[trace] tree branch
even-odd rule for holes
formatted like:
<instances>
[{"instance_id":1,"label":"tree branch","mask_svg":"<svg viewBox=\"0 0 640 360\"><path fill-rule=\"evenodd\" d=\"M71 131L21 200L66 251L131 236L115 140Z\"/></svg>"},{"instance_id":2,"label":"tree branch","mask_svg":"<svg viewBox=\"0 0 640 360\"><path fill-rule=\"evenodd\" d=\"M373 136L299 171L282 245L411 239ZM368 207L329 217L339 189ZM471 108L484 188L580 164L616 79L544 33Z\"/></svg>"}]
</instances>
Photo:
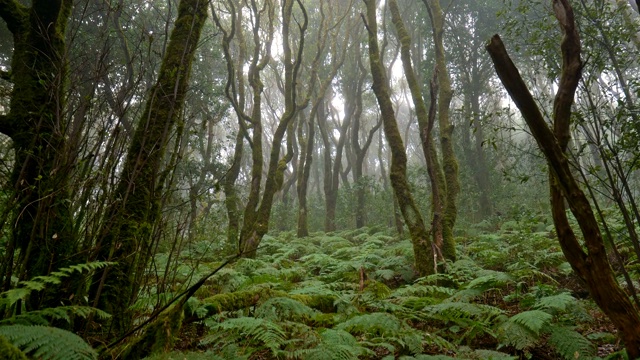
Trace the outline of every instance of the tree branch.
<instances>
[{"instance_id":1,"label":"tree branch","mask_svg":"<svg viewBox=\"0 0 640 360\"><path fill-rule=\"evenodd\" d=\"M556 95L554 101L554 132L563 151L566 150L570 136L570 125L571 107L573 103L576 89L581 77L582 64L580 59L581 47L579 35L575 26L573 10L566 0L553 0L553 7L556 17L562 29L564 36L561 44L562 60L562 74Z\"/></svg>"}]
</instances>

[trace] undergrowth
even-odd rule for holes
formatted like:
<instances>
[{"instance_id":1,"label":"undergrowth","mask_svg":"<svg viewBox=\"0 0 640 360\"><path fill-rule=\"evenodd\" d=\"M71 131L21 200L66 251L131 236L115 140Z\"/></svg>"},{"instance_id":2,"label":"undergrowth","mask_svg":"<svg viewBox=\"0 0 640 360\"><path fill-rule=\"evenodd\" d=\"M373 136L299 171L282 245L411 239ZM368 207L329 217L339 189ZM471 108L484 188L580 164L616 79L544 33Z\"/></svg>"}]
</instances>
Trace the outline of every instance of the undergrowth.
<instances>
[{"instance_id":1,"label":"undergrowth","mask_svg":"<svg viewBox=\"0 0 640 360\"><path fill-rule=\"evenodd\" d=\"M256 259L243 259L215 275L187 306L185 317L201 330L201 337L189 341L188 351L159 355L151 359L377 359L516 359L539 358L541 354L554 359L597 359L596 344L591 340L606 338L608 333L592 331L592 305L578 294L576 288L565 288L572 275L552 233L512 223L496 233L479 235L458 241L459 261L446 264L446 273L418 278L413 271L413 252L409 241L366 229L329 234L316 234L300 240L289 233L265 237L262 249ZM203 263L192 272L199 272L216 265Z\"/></svg>"}]
</instances>

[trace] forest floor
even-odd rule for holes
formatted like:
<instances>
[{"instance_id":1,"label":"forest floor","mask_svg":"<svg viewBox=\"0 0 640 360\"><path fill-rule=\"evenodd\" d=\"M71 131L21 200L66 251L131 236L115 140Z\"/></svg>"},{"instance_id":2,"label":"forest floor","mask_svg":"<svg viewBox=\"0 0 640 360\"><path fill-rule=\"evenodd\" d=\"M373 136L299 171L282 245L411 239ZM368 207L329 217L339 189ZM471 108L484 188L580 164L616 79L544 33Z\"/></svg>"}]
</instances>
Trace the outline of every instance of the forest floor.
<instances>
[{"instance_id":1,"label":"forest floor","mask_svg":"<svg viewBox=\"0 0 640 360\"><path fill-rule=\"evenodd\" d=\"M418 278L413 269L413 253L410 241L371 228L327 234L322 232L300 240L289 232L265 237L257 259L242 259L218 272L189 303L183 327L173 353L156 356L152 359L376 359L622 359L615 329L589 298L562 255L551 228L538 224L510 222L493 231L478 231L457 239L458 260L446 264L442 273ZM190 249L189 258L201 256L193 278L216 267L220 263L207 261L202 249Z\"/></svg>"}]
</instances>

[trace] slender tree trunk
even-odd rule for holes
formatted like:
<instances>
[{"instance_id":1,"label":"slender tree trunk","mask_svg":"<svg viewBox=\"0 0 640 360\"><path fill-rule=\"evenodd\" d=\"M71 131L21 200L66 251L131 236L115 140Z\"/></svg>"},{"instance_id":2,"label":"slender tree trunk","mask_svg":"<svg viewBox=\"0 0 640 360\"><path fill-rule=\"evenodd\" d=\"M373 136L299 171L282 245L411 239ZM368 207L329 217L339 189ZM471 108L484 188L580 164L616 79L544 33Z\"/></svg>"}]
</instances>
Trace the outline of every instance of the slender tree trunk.
<instances>
[{"instance_id":1,"label":"slender tree trunk","mask_svg":"<svg viewBox=\"0 0 640 360\"><path fill-rule=\"evenodd\" d=\"M306 11L302 3L297 0L285 0L282 5L282 40L284 56L284 81L285 109L274 132L263 194L261 200L257 197L250 201L245 210L242 229L240 235L240 252L246 257L255 257L257 248L264 235L268 232L271 211L275 194L282 188L284 172L293 155L290 150L281 158L280 153L280 146L290 125L300 108L297 103L297 82L302 59L302 54L304 47L304 37L307 27L307 18ZM290 29L294 4L298 5L303 15L303 21L298 23L299 37L298 51L294 58L291 47ZM252 182L258 179L258 183L253 184L258 190L260 176L256 176L257 169L253 168L254 175ZM256 99L260 97L260 91L254 91L254 108ZM258 143L254 137L254 151L257 151ZM256 167L256 158L254 158L254 167ZM259 78L254 81L259 82Z\"/></svg>"},{"instance_id":2,"label":"slender tree trunk","mask_svg":"<svg viewBox=\"0 0 640 360\"><path fill-rule=\"evenodd\" d=\"M303 165L299 166L299 170L297 188L298 204L299 202L297 225L297 237L305 237L309 235L308 224L307 199L307 191L313 158L315 129L315 124L314 119L316 115L315 111L312 111L307 122L307 134L306 138L300 137L300 145L302 150L301 157L303 160Z\"/></svg>"},{"instance_id":3,"label":"slender tree trunk","mask_svg":"<svg viewBox=\"0 0 640 360\"><path fill-rule=\"evenodd\" d=\"M434 251L442 259L444 244L444 223L442 195L446 195L445 178L440 168L436 154L435 146L432 140L432 131L435 120L435 112L437 101L437 76L431 82L431 107L427 110L416 74L413 68L410 51L411 45L411 39L402 20L396 0L390 0L389 5L393 23L396 29L401 46L401 59L404 71L416 112L422 145L423 154L426 161L428 174L430 179L432 194L431 200L432 206L432 232Z\"/></svg>"},{"instance_id":4,"label":"slender tree trunk","mask_svg":"<svg viewBox=\"0 0 640 360\"><path fill-rule=\"evenodd\" d=\"M201 0L181 0L175 25L170 37L169 45L156 82L152 89L141 119L136 128L124 164L123 171L115 192L117 202L105 217L106 223L98 243L97 260L118 261L117 265L98 274L91 292L95 305L114 315L112 322L112 330L120 334L128 329L132 320L129 307L135 299L139 285L135 280L148 261L151 234L160 217L162 195L160 178L163 167L163 162L170 136L179 119L186 94L191 65L207 15L207 3Z\"/></svg>"},{"instance_id":5,"label":"slender tree trunk","mask_svg":"<svg viewBox=\"0 0 640 360\"><path fill-rule=\"evenodd\" d=\"M583 279L593 299L617 328L630 358L640 358L640 317L636 308L618 284L614 273L610 266L599 227L589 202L573 175L565 152L569 141L571 113L574 95L581 77L582 63L580 59L581 48L579 36L574 21L573 10L567 0L553 0L553 7L564 34L561 47L563 57L562 74L554 102L553 113L553 130L549 128L543 116L507 52L499 36L495 35L487 46L499 77L519 109L547 160L550 172L550 188L552 213L556 230L563 253L579 277ZM566 213L565 200L577 222L584 239L584 248L570 226Z\"/></svg>"},{"instance_id":6,"label":"slender tree trunk","mask_svg":"<svg viewBox=\"0 0 640 360\"><path fill-rule=\"evenodd\" d=\"M407 158L392 104L384 67L381 61L377 36L378 30L376 16L376 0L364 0L367 7L366 24L368 33L369 57L373 81L373 90L376 96L383 120L384 131L391 150L391 159L390 178L399 206L412 238L416 268L421 275L432 274L435 270L435 263L428 232L425 226L421 215L412 197L406 175Z\"/></svg>"},{"instance_id":7,"label":"slender tree trunk","mask_svg":"<svg viewBox=\"0 0 640 360\"><path fill-rule=\"evenodd\" d=\"M442 251L445 258L452 260L456 259L455 241L453 235L453 230L457 217L457 199L460 189L458 174L458 164L453 147L453 135L454 127L449 118L449 108L453 93L446 64L443 40L444 24L444 15L439 0L423 0L431 19L432 25L436 59L437 76L439 93L438 98L438 121L440 132L440 141L442 156L442 166L444 174L446 187L444 196L443 229L443 246Z\"/></svg>"}]
</instances>

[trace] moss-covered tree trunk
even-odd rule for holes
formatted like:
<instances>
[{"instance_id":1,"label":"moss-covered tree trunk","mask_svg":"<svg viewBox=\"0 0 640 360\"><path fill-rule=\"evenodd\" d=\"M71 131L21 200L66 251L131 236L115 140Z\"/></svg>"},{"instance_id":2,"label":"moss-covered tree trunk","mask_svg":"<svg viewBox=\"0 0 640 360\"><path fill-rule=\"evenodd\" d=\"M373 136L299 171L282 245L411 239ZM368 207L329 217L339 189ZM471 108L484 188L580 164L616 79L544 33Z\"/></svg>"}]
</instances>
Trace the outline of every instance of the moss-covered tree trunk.
<instances>
[{"instance_id":1,"label":"moss-covered tree trunk","mask_svg":"<svg viewBox=\"0 0 640 360\"><path fill-rule=\"evenodd\" d=\"M575 25L573 10L567 0L552 0L553 8L564 35L561 46L562 56L562 72L553 107L553 130L548 126L538 106L509 56L499 36L495 35L487 47L501 81L516 104L548 162L550 177L550 189L552 213L559 242L565 256L575 272L585 283L592 298L617 328L630 359L640 358L640 316L637 309L617 282L616 277L609 263L600 229L589 202L572 173L566 152L570 136L571 111L576 89L580 81L582 68L580 39ZM569 209L574 216L582 234L583 242L576 236L568 220L565 203L569 204Z\"/></svg>"},{"instance_id":2,"label":"moss-covered tree trunk","mask_svg":"<svg viewBox=\"0 0 640 360\"><path fill-rule=\"evenodd\" d=\"M128 308L135 299L139 286L134 280L140 276L148 260L152 230L160 218L161 208L162 185L158 180L162 171L168 143L179 118L187 91L191 65L207 15L207 2L200 0L181 0L175 24L170 36L169 44L159 72L157 81L150 91L143 114L137 126L125 160L123 170L115 192L115 203L105 217L105 224L101 236L98 240L97 260L118 261L117 265L98 274L95 278L91 293L95 305L113 315L112 331L122 334L131 324L131 317Z\"/></svg>"},{"instance_id":3,"label":"moss-covered tree trunk","mask_svg":"<svg viewBox=\"0 0 640 360\"><path fill-rule=\"evenodd\" d=\"M453 135L454 127L449 116L450 104L453 93L446 62L443 40L444 24L444 15L439 0L423 0L431 19L435 49L437 78L439 92L437 109L440 134L440 143L442 155L442 168L444 173L445 183L443 198L443 244L442 253L446 259L455 260L456 256L455 243L453 235L453 230L457 217L457 199L460 189L458 174L458 162L453 147Z\"/></svg>"},{"instance_id":4,"label":"moss-covered tree trunk","mask_svg":"<svg viewBox=\"0 0 640 360\"><path fill-rule=\"evenodd\" d=\"M415 108L423 151L431 184L431 195L432 223L431 232L436 255L442 257L444 242L443 231L444 227L443 220L443 194L446 194L445 178L439 164L434 143L432 139L432 131L435 119L435 108L437 100L436 84L432 81L431 106L428 110L423 97L419 82L413 67L411 53L411 38L400 15L400 11L395 0L390 0L389 5L393 23L401 45L400 53L405 77L407 81Z\"/></svg>"},{"instance_id":5,"label":"moss-covered tree trunk","mask_svg":"<svg viewBox=\"0 0 640 360\"><path fill-rule=\"evenodd\" d=\"M261 145L262 132L256 133L256 126L261 130L261 126L255 119L261 116L254 110L252 118L254 127L253 159L251 192L245 209L242 228L240 233L239 250L244 257L255 257L257 248L263 237L269 230L269 223L274 197L277 191L281 189L283 182L284 172L293 154L289 151L282 157L280 156L281 146L291 122L299 109L297 102L297 84L304 46L304 37L307 25L307 14L302 2L295 0L284 0L281 6L282 16L282 34L284 73L284 96L285 108L273 135L264 188L260 198L260 185L262 169L262 162ZM302 14L303 19L297 21L299 33L297 52L294 57L291 47L291 29L294 4L297 4ZM260 101L261 91L254 90L254 108ZM253 79L249 76L252 87L256 84L262 87L259 77ZM255 31L254 35L259 38L259 32Z\"/></svg>"},{"instance_id":6,"label":"moss-covered tree trunk","mask_svg":"<svg viewBox=\"0 0 640 360\"><path fill-rule=\"evenodd\" d=\"M65 31L72 7L72 0L33 0L29 8L14 0L0 0L0 15L13 35L14 47L9 79L13 85L8 113L0 116L0 131L12 138L15 155L15 161L10 185L14 191L14 217L12 221L12 248L20 251L17 271L13 272L10 264L14 262L13 252L7 254L5 280L7 286L12 275L24 280L37 275L44 275L76 261L76 240L73 228L73 216L70 208L69 183L72 166L65 138L67 127L65 112L65 91L67 75ZM52 289L53 293L42 293L40 298L31 298L32 307L59 305L61 298L68 299L72 289Z\"/></svg>"},{"instance_id":7,"label":"moss-covered tree trunk","mask_svg":"<svg viewBox=\"0 0 640 360\"><path fill-rule=\"evenodd\" d=\"M391 150L390 180L402 214L411 236L415 259L416 268L421 275L432 274L435 270L435 264L429 234L425 226L421 215L412 197L406 175L407 159L403 142L397 124L384 67L381 60L377 37L378 31L376 19L376 0L364 0L367 8L366 23L368 35L370 68L373 80L373 90L376 96L383 120L384 131Z\"/></svg>"},{"instance_id":8,"label":"moss-covered tree trunk","mask_svg":"<svg viewBox=\"0 0 640 360\"><path fill-rule=\"evenodd\" d=\"M302 133L302 124L299 125L300 132L299 140L301 152L300 154L301 162L298 168L298 173L296 187L298 201L297 234L298 237L305 237L309 235L308 224L307 197L307 192L311 167L313 159L313 152L315 129L315 119L317 111L313 108L307 123L307 135L305 138Z\"/></svg>"}]
</instances>

